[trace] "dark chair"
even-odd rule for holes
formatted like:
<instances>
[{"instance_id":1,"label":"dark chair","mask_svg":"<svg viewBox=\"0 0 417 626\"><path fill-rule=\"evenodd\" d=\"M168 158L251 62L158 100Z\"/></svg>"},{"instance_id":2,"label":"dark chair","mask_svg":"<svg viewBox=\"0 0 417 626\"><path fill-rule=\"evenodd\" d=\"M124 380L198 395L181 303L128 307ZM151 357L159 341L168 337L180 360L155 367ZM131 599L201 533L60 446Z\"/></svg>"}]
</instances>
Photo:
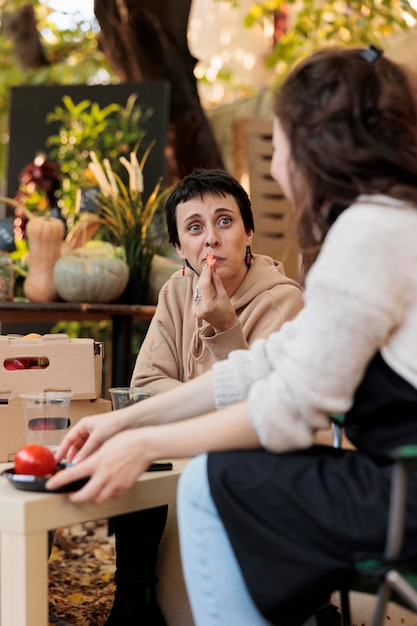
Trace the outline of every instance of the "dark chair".
<instances>
[{"instance_id":1,"label":"dark chair","mask_svg":"<svg viewBox=\"0 0 417 626\"><path fill-rule=\"evenodd\" d=\"M417 562L411 563L402 561L398 558L402 547L408 480L410 472L417 470L417 445L401 446L392 452L392 457L394 461L391 486L386 544L383 555L363 555L355 561L356 579L349 589L340 590L342 621L343 626L351 626L351 617L349 595L350 591L377 594L377 599L372 620L372 626L383 626L388 604L391 600L405 607L417 612ZM343 427L343 415L333 415L332 419L333 435L333 444L336 448L341 446Z\"/></svg>"}]
</instances>

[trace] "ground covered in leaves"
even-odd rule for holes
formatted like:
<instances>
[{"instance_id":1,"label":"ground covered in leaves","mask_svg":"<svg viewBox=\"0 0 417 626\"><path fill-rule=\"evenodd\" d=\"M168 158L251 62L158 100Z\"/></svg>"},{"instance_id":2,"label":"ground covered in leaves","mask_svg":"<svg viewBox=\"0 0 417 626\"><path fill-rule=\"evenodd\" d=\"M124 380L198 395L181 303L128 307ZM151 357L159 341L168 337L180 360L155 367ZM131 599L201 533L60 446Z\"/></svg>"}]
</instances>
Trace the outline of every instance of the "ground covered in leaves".
<instances>
[{"instance_id":1,"label":"ground covered in leaves","mask_svg":"<svg viewBox=\"0 0 417 626\"><path fill-rule=\"evenodd\" d=\"M49 607L51 611L67 621L74 626L103 626L112 605L114 589L113 579L115 563L114 537L108 537L107 520L100 520L75 525L57 530L54 547L49 560Z\"/></svg>"}]
</instances>

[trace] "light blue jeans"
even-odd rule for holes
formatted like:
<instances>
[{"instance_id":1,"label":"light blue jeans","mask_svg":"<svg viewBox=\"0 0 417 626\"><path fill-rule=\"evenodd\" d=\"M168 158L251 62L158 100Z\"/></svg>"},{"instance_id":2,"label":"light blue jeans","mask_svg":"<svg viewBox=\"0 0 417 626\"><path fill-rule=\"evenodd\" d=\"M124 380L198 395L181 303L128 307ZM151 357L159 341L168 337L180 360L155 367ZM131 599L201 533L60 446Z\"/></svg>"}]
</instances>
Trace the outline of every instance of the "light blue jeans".
<instances>
[{"instance_id":1,"label":"light blue jeans","mask_svg":"<svg viewBox=\"0 0 417 626\"><path fill-rule=\"evenodd\" d=\"M248 592L239 567L226 533L210 494L207 472L207 455L202 455L190 461L180 479L178 492L177 509L179 527L181 554L185 581L196 626L270 626L270 622L266 621L256 608Z\"/></svg>"}]
</instances>

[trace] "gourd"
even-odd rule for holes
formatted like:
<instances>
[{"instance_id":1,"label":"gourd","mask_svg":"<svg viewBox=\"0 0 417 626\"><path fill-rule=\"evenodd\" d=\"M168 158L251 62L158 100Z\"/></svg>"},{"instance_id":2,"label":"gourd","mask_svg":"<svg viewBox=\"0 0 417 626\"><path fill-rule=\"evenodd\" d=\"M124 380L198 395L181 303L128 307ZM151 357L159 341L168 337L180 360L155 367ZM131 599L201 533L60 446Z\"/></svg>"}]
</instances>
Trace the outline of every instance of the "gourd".
<instances>
[{"instance_id":1,"label":"gourd","mask_svg":"<svg viewBox=\"0 0 417 626\"><path fill-rule=\"evenodd\" d=\"M87 302L106 303L115 301L123 292L129 279L129 267L122 259L110 256L108 252L85 248L78 248L71 254L67 254L56 261L54 269L54 279L57 290L60 296L64 301L75 302Z\"/></svg>"},{"instance_id":2,"label":"gourd","mask_svg":"<svg viewBox=\"0 0 417 626\"><path fill-rule=\"evenodd\" d=\"M37 302L52 302L58 300L58 294L54 283L53 270L56 260L61 256L61 247L64 236L65 230L64 224L60 219L48 216L48 217L37 216L31 218L26 225L26 235L28 242L29 249L28 268L28 273L23 285L23 290L25 295L30 301Z\"/></svg>"}]
</instances>

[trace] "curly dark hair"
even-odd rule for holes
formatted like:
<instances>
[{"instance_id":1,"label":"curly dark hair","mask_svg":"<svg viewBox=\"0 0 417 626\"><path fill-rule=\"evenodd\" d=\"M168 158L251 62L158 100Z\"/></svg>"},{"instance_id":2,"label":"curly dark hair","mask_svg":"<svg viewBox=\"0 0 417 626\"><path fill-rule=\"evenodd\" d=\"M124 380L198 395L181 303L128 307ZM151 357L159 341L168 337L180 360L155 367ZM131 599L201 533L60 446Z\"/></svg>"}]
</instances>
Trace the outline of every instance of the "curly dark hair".
<instances>
[{"instance_id":1,"label":"curly dark hair","mask_svg":"<svg viewBox=\"0 0 417 626\"><path fill-rule=\"evenodd\" d=\"M303 251L313 261L330 226L345 209L361 194L384 194L417 204L417 105L415 80L407 70L382 55L371 60L363 48L341 49L332 48L316 52L298 64L276 92L274 109L290 145L290 166L293 201L297 219L299 240Z\"/></svg>"}]
</instances>

